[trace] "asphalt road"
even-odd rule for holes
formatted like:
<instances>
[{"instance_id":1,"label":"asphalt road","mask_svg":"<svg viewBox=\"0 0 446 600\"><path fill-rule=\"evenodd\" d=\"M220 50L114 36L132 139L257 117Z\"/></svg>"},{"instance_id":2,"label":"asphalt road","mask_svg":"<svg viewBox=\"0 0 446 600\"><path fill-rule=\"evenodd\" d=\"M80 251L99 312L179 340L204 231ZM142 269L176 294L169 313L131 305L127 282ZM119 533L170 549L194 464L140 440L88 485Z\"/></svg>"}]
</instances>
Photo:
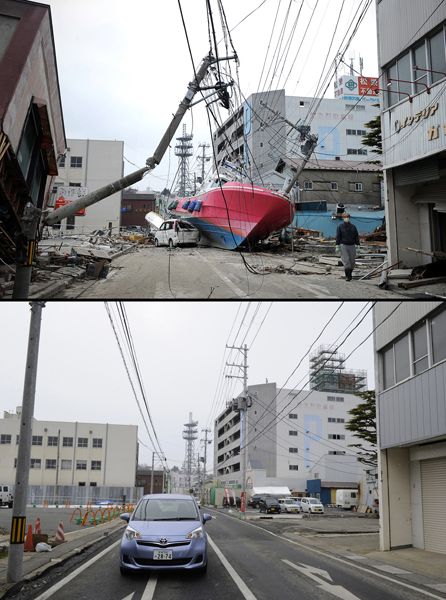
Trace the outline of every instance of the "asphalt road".
<instances>
[{"instance_id":1,"label":"asphalt road","mask_svg":"<svg viewBox=\"0 0 446 600\"><path fill-rule=\"evenodd\" d=\"M269 521L263 524L245 523L220 512L209 510L216 518L205 525L212 544L209 549L209 567L206 575L200 576L188 573L121 576L118 564L119 540L97 554L71 574L72 580L60 579L59 589L49 588L46 592L28 596L37 600L80 600L93 598L99 600L219 600L224 598L254 600L296 600L332 600L337 597L343 600L419 600L426 597L441 598L431 592L426 592L415 583L401 582L396 576L375 572L353 562L333 557L323 551L312 549L299 542L292 543L279 535L267 531Z\"/></svg>"},{"instance_id":2,"label":"asphalt road","mask_svg":"<svg viewBox=\"0 0 446 600\"><path fill-rule=\"evenodd\" d=\"M243 259L257 272L264 272L282 265L286 268L292 267L299 258L298 254L294 255L252 254L244 253L242 257L239 253L204 247L193 248L177 248L172 251L165 248L143 247L136 252L124 255L113 261L111 270L107 279L96 281L79 280L56 297L67 299L216 299L260 298L294 299L317 298L392 299L406 297L398 293L380 290L376 283L355 281L346 282L341 277L343 268L336 268L328 275L276 273L254 274L249 271Z\"/></svg>"}]
</instances>

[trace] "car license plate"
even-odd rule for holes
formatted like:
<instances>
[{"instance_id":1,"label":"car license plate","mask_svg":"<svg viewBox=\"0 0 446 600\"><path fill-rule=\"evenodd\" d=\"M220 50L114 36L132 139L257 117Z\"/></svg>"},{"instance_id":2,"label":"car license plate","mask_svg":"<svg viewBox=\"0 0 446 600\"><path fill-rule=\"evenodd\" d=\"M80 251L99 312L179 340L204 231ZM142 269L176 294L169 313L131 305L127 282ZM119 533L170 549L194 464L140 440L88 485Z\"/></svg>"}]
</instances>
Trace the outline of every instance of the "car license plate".
<instances>
[{"instance_id":1,"label":"car license plate","mask_svg":"<svg viewBox=\"0 0 446 600\"><path fill-rule=\"evenodd\" d=\"M163 551L155 550L153 553L153 559L156 560L172 560L172 551Z\"/></svg>"}]
</instances>

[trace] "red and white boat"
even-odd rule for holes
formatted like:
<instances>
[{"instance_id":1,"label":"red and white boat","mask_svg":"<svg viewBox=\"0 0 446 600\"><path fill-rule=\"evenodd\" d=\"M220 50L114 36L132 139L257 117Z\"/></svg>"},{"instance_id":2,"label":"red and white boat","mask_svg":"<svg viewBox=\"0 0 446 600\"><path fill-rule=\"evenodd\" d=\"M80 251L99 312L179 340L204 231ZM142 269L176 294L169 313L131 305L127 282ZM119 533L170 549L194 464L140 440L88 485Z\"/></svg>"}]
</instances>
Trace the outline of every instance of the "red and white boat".
<instances>
[{"instance_id":1,"label":"red and white boat","mask_svg":"<svg viewBox=\"0 0 446 600\"><path fill-rule=\"evenodd\" d=\"M232 250L240 246L249 246L268 237L272 233L289 225L293 220L295 212L294 206L284 195L256 185L234 181L228 181L220 176L212 181L210 187L194 196L186 198L177 199L169 203L168 210L180 218L185 219L200 230L203 240L212 246Z\"/></svg>"}]
</instances>

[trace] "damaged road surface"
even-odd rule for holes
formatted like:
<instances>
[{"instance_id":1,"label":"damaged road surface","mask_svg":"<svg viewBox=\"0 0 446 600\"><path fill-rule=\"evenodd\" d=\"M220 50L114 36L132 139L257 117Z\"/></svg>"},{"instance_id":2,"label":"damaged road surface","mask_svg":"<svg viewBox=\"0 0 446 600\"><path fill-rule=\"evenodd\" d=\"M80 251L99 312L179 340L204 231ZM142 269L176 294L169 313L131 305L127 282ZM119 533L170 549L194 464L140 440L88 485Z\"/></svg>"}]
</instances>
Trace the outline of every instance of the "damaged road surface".
<instances>
[{"instance_id":1,"label":"damaged road surface","mask_svg":"<svg viewBox=\"0 0 446 600\"><path fill-rule=\"evenodd\" d=\"M299 253L276 254L267 252L249 253L230 252L208 247L189 247L169 249L150 246L141 246L134 252L120 256L112 261L107 278L93 281L77 280L54 297L68 299L179 299L278 298L295 299L322 298L389 299L406 298L408 293L403 290L380 290L377 279L348 282L344 281L342 267L305 261Z\"/></svg>"}]
</instances>

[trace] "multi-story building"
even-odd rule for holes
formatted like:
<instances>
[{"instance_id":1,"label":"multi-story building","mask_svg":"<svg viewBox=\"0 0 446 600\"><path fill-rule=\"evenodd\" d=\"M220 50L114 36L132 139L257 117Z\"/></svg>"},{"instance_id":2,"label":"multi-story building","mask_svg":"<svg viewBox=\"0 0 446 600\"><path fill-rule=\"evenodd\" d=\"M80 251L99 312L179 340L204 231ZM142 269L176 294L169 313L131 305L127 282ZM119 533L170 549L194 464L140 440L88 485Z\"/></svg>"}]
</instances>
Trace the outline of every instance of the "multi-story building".
<instances>
[{"instance_id":1,"label":"multi-story building","mask_svg":"<svg viewBox=\"0 0 446 600\"><path fill-rule=\"evenodd\" d=\"M376 379L380 485L380 541L382 550L411 546L431 551L446 553L446 514L444 510L446 494L446 304L438 302L408 302L401 304L386 302L374 306L374 342L376 354Z\"/></svg>"},{"instance_id":2,"label":"multi-story building","mask_svg":"<svg viewBox=\"0 0 446 600\"><path fill-rule=\"evenodd\" d=\"M344 427L349 418L348 411L360 403L360 398L352 393L281 389L274 382L247 387L252 404L246 412L248 437L246 485L248 489L261 486L287 486L292 490L304 493L307 489L307 481L311 479L334 482L332 487L346 487L346 483L356 485L363 479L363 471L355 453L348 446L355 441L352 434ZM241 486L240 425L240 414L231 404L215 419L214 432L214 474L221 486Z\"/></svg>"},{"instance_id":3,"label":"multi-story building","mask_svg":"<svg viewBox=\"0 0 446 600\"><path fill-rule=\"evenodd\" d=\"M153 479L152 476L152 468L139 466L137 470L136 477L136 486L143 488L143 494L150 494L153 488L153 493L163 493L165 485L165 473L161 470L153 470Z\"/></svg>"},{"instance_id":4,"label":"multi-story building","mask_svg":"<svg viewBox=\"0 0 446 600\"><path fill-rule=\"evenodd\" d=\"M409 11L405 0L382 0L377 2L378 49L381 74L380 87L385 88L382 119L383 159L386 187L386 216L389 250L389 264L399 263L403 266L410 267L435 261L435 252L446 252L446 178L444 167L446 148L446 98L444 94L446 82L446 5L433 0L411 3Z\"/></svg>"},{"instance_id":5,"label":"multi-story building","mask_svg":"<svg viewBox=\"0 0 446 600\"><path fill-rule=\"evenodd\" d=\"M50 6L44 4L22 0L0 0L0 258L7 263L13 263L26 250L21 221L26 204L30 202L39 209L45 209L53 176L57 175L57 157L65 152L66 143Z\"/></svg>"},{"instance_id":6,"label":"multi-story building","mask_svg":"<svg viewBox=\"0 0 446 600\"><path fill-rule=\"evenodd\" d=\"M107 486L134 487L138 454L137 426L92 423L39 421L34 418L32 428L32 439L29 486L69 486L92 487ZM15 478L20 426L21 406L15 413L4 412L4 418L0 420L0 482L7 484L15 484Z\"/></svg>"},{"instance_id":7,"label":"multi-story building","mask_svg":"<svg viewBox=\"0 0 446 600\"><path fill-rule=\"evenodd\" d=\"M56 208L79 197L96 190L119 179L123 176L124 154L124 142L120 141L86 140L67 139L68 149L66 154L59 163L59 174L53 185L51 197L51 204ZM63 231L67 230L77 233L89 233L95 230L108 230L118 234L121 221L121 200L122 192L119 192L79 212L76 216L69 217L53 227Z\"/></svg>"},{"instance_id":8,"label":"multi-story building","mask_svg":"<svg viewBox=\"0 0 446 600\"><path fill-rule=\"evenodd\" d=\"M376 160L376 156L362 144L362 139L366 132L366 124L379 114L379 100L376 96L376 81L373 88L370 78L360 78L352 76L344 76L337 81L335 87L338 97L334 99L321 99L305 97L286 96L284 89L252 94L244 103L213 135L213 141L217 162L220 163L225 160L234 161L242 165L249 176L258 183L277 186L277 176L274 171L280 159L300 156L302 143L299 132L289 124L304 125L319 137L318 145L313 155L315 160L342 160L357 162ZM358 82L362 79L369 83L361 87ZM354 86L352 93L348 88Z\"/></svg>"}]
</instances>

